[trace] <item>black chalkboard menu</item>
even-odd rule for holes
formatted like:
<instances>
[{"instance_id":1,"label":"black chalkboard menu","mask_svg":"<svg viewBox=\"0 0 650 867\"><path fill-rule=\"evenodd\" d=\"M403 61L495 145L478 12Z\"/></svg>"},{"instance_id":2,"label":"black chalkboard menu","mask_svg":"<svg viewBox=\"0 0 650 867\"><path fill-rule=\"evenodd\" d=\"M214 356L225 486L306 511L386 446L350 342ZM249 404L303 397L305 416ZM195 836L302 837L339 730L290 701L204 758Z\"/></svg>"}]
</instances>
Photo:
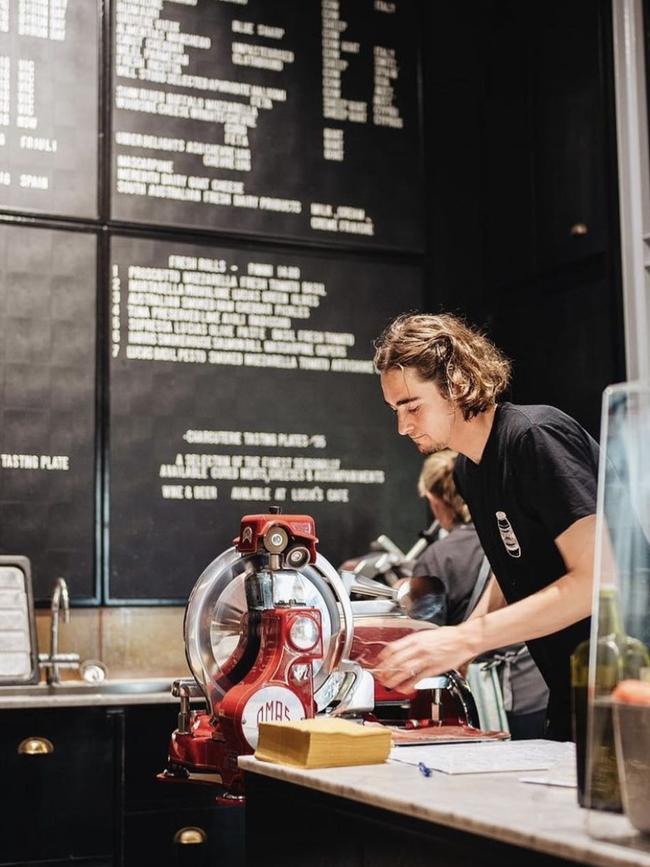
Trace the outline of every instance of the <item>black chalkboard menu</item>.
<instances>
[{"instance_id":1,"label":"black chalkboard menu","mask_svg":"<svg viewBox=\"0 0 650 867\"><path fill-rule=\"evenodd\" d=\"M231 545L243 514L265 511L274 502L286 512L312 514L317 522L321 551L334 565L359 552L382 531L407 547L420 529L421 512L415 488L421 458L411 444L398 436L372 365L372 341L395 313L422 305L421 270L409 265L321 255L182 243L164 239L113 237L111 246L110 489L110 597L125 601L141 598L177 599L186 597L205 565Z\"/></svg>"},{"instance_id":2,"label":"black chalkboard menu","mask_svg":"<svg viewBox=\"0 0 650 867\"><path fill-rule=\"evenodd\" d=\"M118 220L269 236L313 242L422 251L423 237L418 90L418 12L415 0L169 0L114 0L112 28L112 217Z\"/></svg>"},{"instance_id":3,"label":"black chalkboard menu","mask_svg":"<svg viewBox=\"0 0 650 867\"><path fill-rule=\"evenodd\" d=\"M95 235L22 226L0 226L0 553L26 555L31 559L35 599L47 598L54 578L64 575L74 596L87 599L95 596L94 571L94 444L96 244Z\"/></svg>"},{"instance_id":4,"label":"black chalkboard menu","mask_svg":"<svg viewBox=\"0 0 650 867\"><path fill-rule=\"evenodd\" d=\"M1 0L0 5L0 204L2 208L57 215L93 218L97 216L99 52L99 23L98 4L93 0Z\"/></svg>"}]
</instances>

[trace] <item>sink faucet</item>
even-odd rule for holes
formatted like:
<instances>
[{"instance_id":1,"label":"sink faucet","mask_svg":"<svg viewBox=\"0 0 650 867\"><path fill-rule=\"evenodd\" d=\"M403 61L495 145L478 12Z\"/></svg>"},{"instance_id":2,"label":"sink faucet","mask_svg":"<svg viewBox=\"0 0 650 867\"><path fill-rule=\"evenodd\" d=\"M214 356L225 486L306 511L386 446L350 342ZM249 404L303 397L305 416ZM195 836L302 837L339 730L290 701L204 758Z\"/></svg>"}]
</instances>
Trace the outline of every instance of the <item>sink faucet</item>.
<instances>
[{"instance_id":1,"label":"sink faucet","mask_svg":"<svg viewBox=\"0 0 650 867\"><path fill-rule=\"evenodd\" d=\"M79 655L75 653L59 654L58 645L60 615L62 611L65 624L69 622L70 615L69 602L69 594L67 584L64 578L60 577L55 580L50 606L51 614L50 641L50 650L49 655L40 656L40 662L46 669L46 682L51 685L60 683L60 667L79 667Z\"/></svg>"},{"instance_id":2,"label":"sink faucet","mask_svg":"<svg viewBox=\"0 0 650 867\"><path fill-rule=\"evenodd\" d=\"M51 684L60 682L60 673L58 664L53 661L58 655L58 645L60 612L63 610L64 623L68 623L70 618L69 605L69 594L67 584L63 577L57 578L53 589L51 601L50 658L51 663L47 670L47 682Z\"/></svg>"}]
</instances>

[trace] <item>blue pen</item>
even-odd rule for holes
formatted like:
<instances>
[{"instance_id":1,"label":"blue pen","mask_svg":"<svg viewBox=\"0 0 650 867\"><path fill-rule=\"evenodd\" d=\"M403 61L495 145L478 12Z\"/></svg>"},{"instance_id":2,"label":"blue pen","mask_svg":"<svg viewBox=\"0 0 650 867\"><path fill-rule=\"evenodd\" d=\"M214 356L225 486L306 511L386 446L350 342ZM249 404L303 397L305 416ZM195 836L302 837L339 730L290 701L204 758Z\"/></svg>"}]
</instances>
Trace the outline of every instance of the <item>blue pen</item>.
<instances>
[{"instance_id":1,"label":"blue pen","mask_svg":"<svg viewBox=\"0 0 650 867\"><path fill-rule=\"evenodd\" d=\"M423 762L418 762L418 768L421 773L424 777L430 777L433 770Z\"/></svg>"}]
</instances>

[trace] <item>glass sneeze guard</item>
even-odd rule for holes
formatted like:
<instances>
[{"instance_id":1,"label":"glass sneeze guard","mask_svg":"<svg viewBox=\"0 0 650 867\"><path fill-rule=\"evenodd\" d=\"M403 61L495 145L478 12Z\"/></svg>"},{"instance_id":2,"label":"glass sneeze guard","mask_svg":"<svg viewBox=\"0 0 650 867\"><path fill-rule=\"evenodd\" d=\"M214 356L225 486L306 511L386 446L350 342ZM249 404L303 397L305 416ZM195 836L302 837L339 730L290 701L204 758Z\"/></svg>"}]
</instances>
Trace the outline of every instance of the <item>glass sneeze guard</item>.
<instances>
[{"instance_id":1,"label":"glass sneeze guard","mask_svg":"<svg viewBox=\"0 0 650 867\"><path fill-rule=\"evenodd\" d=\"M587 808L587 828L590 836L650 852L650 385L627 383L608 387L603 394L592 628L588 656L586 748L583 799Z\"/></svg>"}]
</instances>

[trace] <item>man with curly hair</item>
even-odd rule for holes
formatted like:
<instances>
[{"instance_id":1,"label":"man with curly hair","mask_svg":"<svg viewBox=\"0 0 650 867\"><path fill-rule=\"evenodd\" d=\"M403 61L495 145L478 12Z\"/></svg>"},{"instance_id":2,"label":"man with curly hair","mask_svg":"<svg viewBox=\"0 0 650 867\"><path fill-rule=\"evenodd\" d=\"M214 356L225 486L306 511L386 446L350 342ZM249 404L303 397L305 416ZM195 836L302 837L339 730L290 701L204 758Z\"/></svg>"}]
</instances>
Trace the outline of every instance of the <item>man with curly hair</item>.
<instances>
[{"instance_id":1,"label":"man with curly hair","mask_svg":"<svg viewBox=\"0 0 650 867\"><path fill-rule=\"evenodd\" d=\"M493 572L484 607L464 623L418 633L387 645L380 658L382 683L407 693L419 679L456 667L495 648L525 641L550 690L546 737L571 740L570 701L570 654L589 634L592 595L598 455L598 445L576 421L552 406L519 406L499 400L509 383L510 362L483 334L452 315L414 314L396 318L377 341L375 359L385 400L396 415L399 434L410 437L423 455L450 448L459 453L454 475L458 491L466 502Z\"/></svg>"}]
</instances>

